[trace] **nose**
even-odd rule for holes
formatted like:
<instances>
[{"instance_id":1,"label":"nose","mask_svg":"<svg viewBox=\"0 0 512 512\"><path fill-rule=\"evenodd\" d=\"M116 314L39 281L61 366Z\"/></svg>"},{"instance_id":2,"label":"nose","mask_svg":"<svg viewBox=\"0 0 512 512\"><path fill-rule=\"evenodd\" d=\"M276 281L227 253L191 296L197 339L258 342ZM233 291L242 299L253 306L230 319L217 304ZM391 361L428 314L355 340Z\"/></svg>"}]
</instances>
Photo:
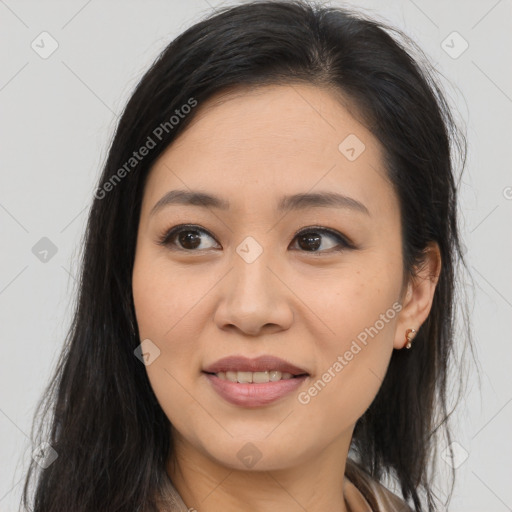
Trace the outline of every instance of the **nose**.
<instances>
[{"instance_id":1,"label":"nose","mask_svg":"<svg viewBox=\"0 0 512 512\"><path fill-rule=\"evenodd\" d=\"M290 298L294 295L284 281L270 252L263 251L254 261L247 260L237 254L234 255L232 269L218 286L219 300L215 315L215 321L219 328L225 330L238 330L249 336L257 336L287 330L293 322L293 310Z\"/></svg>"}]
</instances>

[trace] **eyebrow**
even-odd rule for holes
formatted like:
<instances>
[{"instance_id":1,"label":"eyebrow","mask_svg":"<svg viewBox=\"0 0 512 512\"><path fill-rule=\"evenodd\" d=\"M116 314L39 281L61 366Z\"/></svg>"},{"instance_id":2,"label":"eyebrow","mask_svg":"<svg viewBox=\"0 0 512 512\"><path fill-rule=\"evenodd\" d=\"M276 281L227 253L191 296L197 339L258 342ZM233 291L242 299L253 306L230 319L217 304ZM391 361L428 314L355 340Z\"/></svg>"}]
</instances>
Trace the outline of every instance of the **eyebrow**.
<instances>
[{"instance_id":1,"label":"eyebrow","mask_svg":"<svg viewBox=\"0 0 512 512\"><path fill-rule=\"evenodd\" d=\"M305 209L313 207L320 207L349 209L369 215L369 211L365 205L357 200L347 196L338 193L326 192L305 193L283 196L278 203L277 212L284 212ZM166 206L177 204L198 206L205 208L213 208L223 210L229 210L230 206L229 201L214 195L199 191L183 190L173 190L166 193L152 208L150 215L154 215Z\"/></svg>"}]
</instances>

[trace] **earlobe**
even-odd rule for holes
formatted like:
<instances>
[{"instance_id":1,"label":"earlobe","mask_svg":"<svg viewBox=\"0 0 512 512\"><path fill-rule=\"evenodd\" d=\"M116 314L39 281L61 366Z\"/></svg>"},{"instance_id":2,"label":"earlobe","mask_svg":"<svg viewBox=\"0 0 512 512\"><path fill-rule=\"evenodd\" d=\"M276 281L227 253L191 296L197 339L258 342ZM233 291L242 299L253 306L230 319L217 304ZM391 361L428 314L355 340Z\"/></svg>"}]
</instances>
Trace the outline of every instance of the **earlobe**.
<instances>
[{"instance_id":1,"label":"earlobe","mask_svg":"<svg viewBox=\"0 0 512 512\"><path fill-rule=\"evenodd\" d=\"M411 348L413 339L428 316L432 306L435 291L439 278L441 270L441 260L440 251L437 243L431 242L424 251L424 258L407 284L407 291L403 300L402 307L397 324L397 329L395 333L394 349Z\"/></svg>"}]
</instances>

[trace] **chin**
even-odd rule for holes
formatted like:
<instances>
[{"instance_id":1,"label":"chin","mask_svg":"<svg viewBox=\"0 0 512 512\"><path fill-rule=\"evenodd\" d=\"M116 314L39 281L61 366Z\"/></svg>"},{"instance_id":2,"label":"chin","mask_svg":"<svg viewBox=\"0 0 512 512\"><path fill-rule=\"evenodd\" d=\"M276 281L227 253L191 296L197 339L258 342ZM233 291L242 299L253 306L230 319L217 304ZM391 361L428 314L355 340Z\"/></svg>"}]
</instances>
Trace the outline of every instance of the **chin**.
<instances>
[{"instance_id":1,"label":"chin","mask_svg":"<svg viewBox=\"0 0 512 512\"><path fill-rule=\"evenodd\" d=\"M283 439L277 437L272 439L265 434L261 436L237 436L221 442L202 446L202 451L206 452L210 458L220 465L235 470L250 470L261 471L280 470L302 463L307 457L306 452L297 452L297 441L291 438L287 444Z\"/></svg>"}]
</instances>

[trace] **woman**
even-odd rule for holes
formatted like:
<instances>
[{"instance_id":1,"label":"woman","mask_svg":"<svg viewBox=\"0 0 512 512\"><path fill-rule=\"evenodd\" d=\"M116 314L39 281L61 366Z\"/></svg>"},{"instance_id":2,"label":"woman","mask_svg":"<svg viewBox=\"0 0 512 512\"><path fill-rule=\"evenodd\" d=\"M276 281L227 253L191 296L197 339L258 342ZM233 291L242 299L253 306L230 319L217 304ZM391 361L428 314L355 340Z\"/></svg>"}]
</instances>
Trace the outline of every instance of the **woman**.
<instances>
[{"instance_id":1,"label":"woman","mask_svg":"<svg viewBox=\"0 0 512 512\"><path fill-rule=\"evenodd\" d=\"M234 510L435 511L432 475L437 430L444 425L448 442L446 386L454 340L453 315L457 263L462 260L458 235L452 150L465 148L445 99L427 67L422 68L393 34L401 33L346 9L314 6L299 2L257 2L224 9L190 28L168 45L138 85L122 115L90 211L84 247L79 299L67 345L47 395L46 409L52 412L50 433L41 433L45 454L32 502L27 494L35 464L30 467L22 501L35 512L78 511ZM383 481L394 477L399 491L392 492Z\"/></svg>"}]
</instances>

